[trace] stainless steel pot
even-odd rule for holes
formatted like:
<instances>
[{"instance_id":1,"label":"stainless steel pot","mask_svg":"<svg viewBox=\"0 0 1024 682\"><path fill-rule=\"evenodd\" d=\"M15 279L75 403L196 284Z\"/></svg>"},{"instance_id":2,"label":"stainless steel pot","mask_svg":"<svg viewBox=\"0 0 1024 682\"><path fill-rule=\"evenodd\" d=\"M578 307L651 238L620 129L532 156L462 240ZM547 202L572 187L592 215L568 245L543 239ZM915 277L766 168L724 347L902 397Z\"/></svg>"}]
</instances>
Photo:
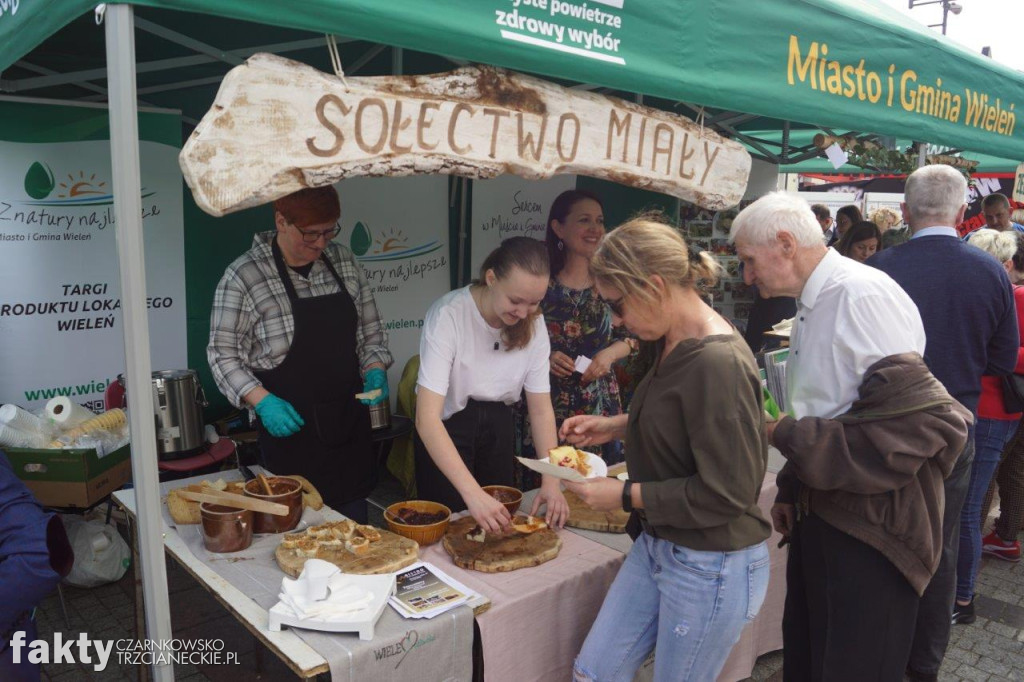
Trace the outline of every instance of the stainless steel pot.
<instances>
[{"instance_id":1,"label":"stainless steel pot","mask_svg":"<svg viewBox=\"0 0 1024 682\"><path fill-rule=\"evenodd\" d=\"M156 371L152 373L152 385L158 457L162 459L178 459L198 453L205 443L203 410L208 404L196 371L191 369ZM119 376L118 381L124 384L123 376Z\"/></svg>"}]
</instances>

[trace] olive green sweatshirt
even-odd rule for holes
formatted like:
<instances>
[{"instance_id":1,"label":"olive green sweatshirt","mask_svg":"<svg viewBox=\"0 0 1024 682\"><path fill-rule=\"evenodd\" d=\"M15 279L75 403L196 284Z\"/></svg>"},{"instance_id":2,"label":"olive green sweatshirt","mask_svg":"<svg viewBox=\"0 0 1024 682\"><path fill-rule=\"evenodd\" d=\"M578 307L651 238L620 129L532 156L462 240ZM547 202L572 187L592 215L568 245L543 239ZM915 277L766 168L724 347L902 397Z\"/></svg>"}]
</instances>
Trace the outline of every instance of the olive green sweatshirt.
<instances>
[{"instance_id":1,"label":"olive green sweatshirt","mask_svg":"<svg viewBox=\"0 0 1024 682\"><path fill-rule=\"evenodd\" d=\"M755 360L741 336L736 332L680 342L664 360L659 360L638 386L630 406L627 430L626 460L631 480L641 485L645 515L659 537L692 549L710 551L733 551L759 543L770 536L770 527L757 504L766 469L767 459L761 384Z\"/></svg>"}]
</instances>

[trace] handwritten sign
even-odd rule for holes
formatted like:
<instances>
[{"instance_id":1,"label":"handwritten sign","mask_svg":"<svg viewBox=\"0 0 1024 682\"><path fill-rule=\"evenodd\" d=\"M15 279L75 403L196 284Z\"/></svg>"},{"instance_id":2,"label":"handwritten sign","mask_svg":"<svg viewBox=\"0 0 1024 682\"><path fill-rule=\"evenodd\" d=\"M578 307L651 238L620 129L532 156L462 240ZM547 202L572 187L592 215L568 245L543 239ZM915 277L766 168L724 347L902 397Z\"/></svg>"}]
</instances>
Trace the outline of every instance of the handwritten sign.
<instances>
[{"instance_id":1,"label":"handwritten sign","mask_svg":"<svg viewBox=\"0 0 1024 682\"><path fill-rule=\"evenodd\" d=\"M741 145L674 114L587 92L577 92L537 79L492 67L470 67L435 75L350 78L346 82L300 63L272 55L258 53L226 75L214 103L182 149L179 163L199 207L217 216L271 201L304 187L330 184L352 176L399 176L438 173L488 179L507 172L532 180L560 174L584 174L675 196L711 209L731 208L743 196L752 160Z\"/></svg>"},{"instance_id":2,"label":"handwritten sign","mask_svg":"<svg viewBox=\"0 0 1024 682\"><path fill-rule=\"evenodd\" d=\"M524 236L544 241L548 214L555 198L563 191L576 188L576 175L562 175L542 181L530 181L511 175L503 175L495 179L473 182L472 208L471 275L476 278L480 266L488 254L504 240L511 237Z\"/></svg>"}]
</instances>

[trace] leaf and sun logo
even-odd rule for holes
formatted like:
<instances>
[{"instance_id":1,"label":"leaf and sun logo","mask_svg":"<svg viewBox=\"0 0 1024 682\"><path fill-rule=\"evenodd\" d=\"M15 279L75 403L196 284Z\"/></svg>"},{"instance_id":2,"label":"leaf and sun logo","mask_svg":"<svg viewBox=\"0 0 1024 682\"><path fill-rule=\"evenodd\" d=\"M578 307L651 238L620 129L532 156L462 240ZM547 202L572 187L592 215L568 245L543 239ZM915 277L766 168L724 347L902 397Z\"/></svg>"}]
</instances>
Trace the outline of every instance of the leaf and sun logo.
<instances>
[{"instance_id":1,"label":"leaf and sun logo","mask_svg":"<svg viewBox=\"0 0 1024 682\"><path fill-rule=\"evenodd\" d=\"M112 191L107 182L97 177L97 173L92 173L82 170L67 173L66 177L58 180L49 165L36 161L29 167L24 179L24 190L33 201L22 202L29 205L50 206L72 206L111 205L113 201ZM142 198L152 196L156 191L147 192L143 187Z\"/></svg>"},{"instance_id":2,"label":"leaf and sun logo","mask_svg":"<svg viewBox=\"0 0 1024 682\"><path fill-rule=\"evenodd\" d=\"M350 248L361 262L375 262L396 260L424 255L432 252L441 248L442 243L439 239L413 246L409 244L409 238L403 234L401 229L392 228L375 236L368 225L362 221L358 221L353 229L349 242Z\"/></svg>"}]
</instances>

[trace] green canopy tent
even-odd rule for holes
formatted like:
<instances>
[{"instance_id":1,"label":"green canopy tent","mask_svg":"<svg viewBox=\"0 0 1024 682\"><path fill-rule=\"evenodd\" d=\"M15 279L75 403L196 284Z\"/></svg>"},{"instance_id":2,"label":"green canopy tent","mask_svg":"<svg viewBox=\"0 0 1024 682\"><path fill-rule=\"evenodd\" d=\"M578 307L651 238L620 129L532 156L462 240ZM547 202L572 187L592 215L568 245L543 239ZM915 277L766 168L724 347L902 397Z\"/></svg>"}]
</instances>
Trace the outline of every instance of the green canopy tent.
<instances>
[{"instance_id":1,"label":"green canopy tent","mask_svg":"<svg viewBox=\"0 0 1024 682\"><path fill-rule=\"evenodd\" d=\"M972 54L890 8L869 0L764 0L754 3L712 0L642 3L637 0L595 0L586 6L576 0L449 0L437 3L402 0L370 4L357 0L312 0L284 5L266 0L137 0L133 6L165 9L160 22L141 20L137 27L209 58L206 64L180 57L174 66L178 78L197 87L245 58L221 46L231 42L251 45L265 35L267 45L288 42L287 36L310 38L304 31L323 32L457 59L493 64L598 88L699 105L712 112L705 120L725 132L784 127L784 121L908 138L1008 158L1024 158L1024 128L1015 121L1024 87L1024 76L979 55ZM41 88L103 78L74 65L90 55L64 50L63 66L36 64L37 72L9 68L62 27L83 16L74 28L83 33L92 21L90 0L64 0L57 2L10 3L0 19L0 70L5 70L0 90L42 96ZM96 35L69 43L95 53L100 44ZM150 92L169 84L165 70ZM153 95L154 105L167 100Z\"/></svg>"},{"instance_id":2,"label":"green canopy tent","mask_svg":"<svg viewBox=\"0 0 1024 682\"><path fill-rule=\"evenodd\" d=\"M161 531L152 409L139 181L137 104L179 108L193 124L212 100L212 91L226 70L258 50L298 55L320 43L311 35L327 32L351 39L342 58L349 72L382 55L378 43L461 61L483 62L546 76L582 88L629 95L669 109L681 104L708 125L742 140L746 129L776 128L784 134L778 154L753 139L747 142L767 159L785 163L817 155L817 149L790 149L789 131L807 125L910 138L1004 157L1024 158L1024 130L1016 123L1016 107L1024 92L1024 76L968 52L871 0L762 0L753 4L725 0L679 0L657 3L623 0L453 0L429 4L420 0L306 0L298 4L257 0L143 0L107 4L103 38L92 25L91 0L14 0L0 4L0 91L33 97L81 98L108 100L127 364L128 395L132 397L131 426L136 456L132 458L139 514L140 542L148 637L171 639ZM174 679L170 666L155 668L156 679ZM147 36L136 49L135 28Z\"/></svg>"},{"instance_id":3,"label":"green canopy tent","mask_svg":"<svg viewBox=\"0 0 1024 682\"><path fill-rule=\"evenodd\" d=\"M832 174L848 175L867 174L887 174L893 171L865 168L848 163L835 168L813 143L813 139L818 130L810 128L799 128L791 127L788 136L789 158L784 162L780 160L778 169L779 173ZM743 129L741 140L752 155L764 157L764 153L752 145L756 144L766 150L773 156L779 158L782 152L784 135L782 130L751 130ZM1020 161L970 151L959 155L979 163L973 171L972 175L1013 174ZM892 139L894 149L909 149L913 143L910 139Z\"/></svg>"}]
</instances>

